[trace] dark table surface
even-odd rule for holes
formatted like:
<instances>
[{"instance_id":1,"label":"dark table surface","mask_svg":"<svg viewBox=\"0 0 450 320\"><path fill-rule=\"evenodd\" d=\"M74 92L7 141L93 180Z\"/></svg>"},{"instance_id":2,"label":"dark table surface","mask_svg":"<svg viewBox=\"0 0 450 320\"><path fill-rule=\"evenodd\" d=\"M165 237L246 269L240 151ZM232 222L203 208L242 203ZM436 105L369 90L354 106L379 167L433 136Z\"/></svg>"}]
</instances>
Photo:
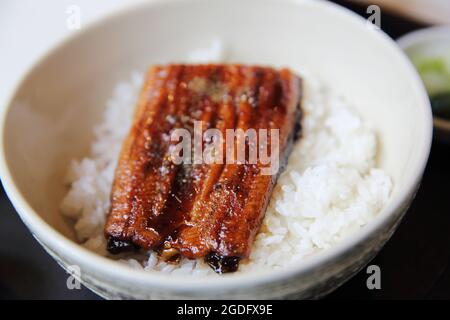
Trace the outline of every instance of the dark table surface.
<instances>
[{"instance_id":1,"label":"dark table surface","mask_svg":"<svg viewBox=\"0 0 450 320\"><path fill-rule=\"evenodd\" d=\"M381 290L368 290L366 286L367 275L365 269L329 296L325 299L450 299L450 201L449 197L450 168L450 146L434 141L429 162L418 194L396 233L371 263L379 266L381 270ZM0 299L100 299L84 287L80 290L68 290L66 285L67 275L40 246L34 239L23 224L2 189L0 189ZM381 28L393 38L423 26L388 14L382 11ZM336 1L367 17L366 8L351 5L345 1Z\"/></svg>"}]
</instances>

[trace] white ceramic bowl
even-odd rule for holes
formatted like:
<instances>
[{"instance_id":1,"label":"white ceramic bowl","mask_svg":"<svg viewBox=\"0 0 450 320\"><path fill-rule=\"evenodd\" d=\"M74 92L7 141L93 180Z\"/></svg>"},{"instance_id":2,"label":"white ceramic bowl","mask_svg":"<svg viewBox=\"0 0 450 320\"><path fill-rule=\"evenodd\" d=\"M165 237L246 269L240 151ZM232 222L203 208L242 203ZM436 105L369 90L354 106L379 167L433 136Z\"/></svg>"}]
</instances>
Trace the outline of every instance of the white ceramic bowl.
<instances>
[{"instance_id":1,"label":"white ceramic bowl","mask_svg":"<svg viewBox=\"0 0 450 320\"><path fill-rule=\"evenodd\" d=\"M447 54L450 54L450 30L450 26L436 26L414 31L403 36L398 39L397 40L398 45L404 50L407 55L411 54L415 50L426 47L431 48L431 47L442 46L442 50L447 50ZM450 144L450 120L444 119L445 118L434 117L435 137Z\"/></svg>"},{"instance_id":2,"label":"white ceramic bowl","mask_svg":"<svg viewBox=\"0 0 450 320\"><path fill-rule=\"evenodd\" d=\"M35 64L11 94L11 101L1 111L1 147L0 168L4 187L22 219L44 248L64 267L78 264L85 285L101 295L110 298L242 298L317 297L335 288L354 274L374 256L391 235L415 195L429 154L432 132L432 121L427 95L418 76L406 57L386 35L366 26L365 20L340 7L323 1L265 0L231 1L227 0L161 1L150 2L116 14L87 28L60 44ZM336 91L347 97L369 124L375 128L381 141L377 164L392 176L395 185L389 204L369 225L332 248L319 253L303 263L274 271L265 271L204 279L184 277L138 271L88 251L75 242L73 231L67 221L61 217L58 207L65 192L63 177L70 159L87 155L93 125L97 122L115 82L128 77L131 70L141 69L153 63L183 60L190 51L203 46L214 37L220 37L229 50L231 60L239 62L288 66L295 70L308 69L321 78Z\"/></svg>"}]
</instances>

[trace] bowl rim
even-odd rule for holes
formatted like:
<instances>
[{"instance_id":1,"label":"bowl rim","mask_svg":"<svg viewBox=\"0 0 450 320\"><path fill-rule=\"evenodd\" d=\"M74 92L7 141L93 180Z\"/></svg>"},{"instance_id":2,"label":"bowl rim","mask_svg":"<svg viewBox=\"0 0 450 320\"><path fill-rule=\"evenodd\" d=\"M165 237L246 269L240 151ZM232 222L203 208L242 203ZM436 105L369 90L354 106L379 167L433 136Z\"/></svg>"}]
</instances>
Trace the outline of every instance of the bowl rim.
<instances>
[{"instance_id":1,"label":"bowl rim","mask_svg":"<svg viewBox=\"0 0 450 320\"><path fill-rule=\"evenodd\" d=\"M399 49L394 41L382 31L367 27L368 32L373 32L373 36L400 56L403 67L415 83L418 91L422 98L421 105L425 115L424 120L425 134L415 166L413 173L407 180L406 187L398 192L397 196L365 227L350 235L331 248L318 252L304 261L299 265L291 264L277 270L257 270L250 273L234 274L230 276L195 277L167 274L156 271L147 271L137 270L95 253L69 239L52 227L32 208L18 188L8 166L5 149L5 141L6 117L22 85L32 72L57 51L84 34L95 30L99 27L148 7L193 1L198 0L151 0L146 2L132 5L126 8L119 9L96 21L86 25L78 32L59 41L36 60L22 75L9 94L5 107L1 109L0 118L0 174L5 191L22 220L27 226L36 238L57 253L80 265L88 267L88 274L102 275L103 278L116 279L116 283L138 284L140 287L170 290L173 292L200 291L204 292L220 290L240 290L275 282L284 281L290 278L307 274L319 266L324 265L347 253L356 245L364 241L387 223L389 219L414 194L423 174L430 151L432 139L432 122L431 109L425 89L414 67L405 54ZM330 2L310 0L282 0L287 3L302 6L316 7L320 10L331 12L340 19L345 19L349 23L359 27L367 23L365 19L353 12L339 5ZM272 2L279 2L280 0L264 0Z\"/></svg>"},{"instance_id":2,"label":"bowl rim","mask_svg":"<svg viewBox=\"0 0 450 320\"><path fill-rule=\"evenodd\" d=\"M444 38L450 39L450 25L438 25L424 28L410 32L398 38L396 41L402 50L406 52L407 49L415 45L423 43L429 41L438 41ZM437 116L433 116L433 123L435 127L450 134L450 120L445 119Z\"/></svg>"}]
</instances>

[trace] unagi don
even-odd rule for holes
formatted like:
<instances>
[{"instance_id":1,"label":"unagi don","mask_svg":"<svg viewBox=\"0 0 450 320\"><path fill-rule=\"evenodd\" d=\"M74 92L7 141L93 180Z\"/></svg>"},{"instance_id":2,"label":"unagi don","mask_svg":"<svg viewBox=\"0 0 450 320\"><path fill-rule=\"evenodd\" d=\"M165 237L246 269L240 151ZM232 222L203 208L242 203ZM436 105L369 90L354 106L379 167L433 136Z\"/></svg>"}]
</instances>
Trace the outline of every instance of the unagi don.
<instances>
[{"instance_id":1,"label":"unagi don","mask_svg":"<svg viewBox=\"0 0 450 320\"><path fill-rule=\"evenodd\" d=\"M108 250L112 253L141 249L157 251L163 260L175 262L182 256L192 259L203 258L218 273L237 271L240 260L248 257L255 237L260 227L274 186L278 176L285 164L293 143L300 136L301 98L301 79L287 69L276 70L267 67L236 65L169 65L152 67L148 73L137 105L131 130L123 144L115 174L111 195L111 207L105 227L105 234L108 240ZM262 172L266 164L250 162L246 153L244 163L226 161L224 152L222 161L211 162L175 163L170 155L175 143L170 137L174 129L185 129L192 133L195 121L201 121L203 131L212 128L225 135L229 129L266 129L270 136L271 129L278 129L278 149L281 169L269 175ZM249 142L236 139L236 147L244 142L247 152Z\"/></svg>"}]
</instances>

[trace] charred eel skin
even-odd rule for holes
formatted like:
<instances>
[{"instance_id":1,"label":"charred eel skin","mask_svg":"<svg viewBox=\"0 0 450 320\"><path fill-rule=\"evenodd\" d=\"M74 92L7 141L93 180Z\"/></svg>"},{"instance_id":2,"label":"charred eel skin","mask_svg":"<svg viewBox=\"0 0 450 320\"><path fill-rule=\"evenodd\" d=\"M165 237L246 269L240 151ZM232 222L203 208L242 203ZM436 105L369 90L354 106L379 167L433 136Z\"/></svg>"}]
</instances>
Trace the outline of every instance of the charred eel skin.
<instances>
[{"instance_id":1,"label":"charred eel skin","mask_svg":"<svg viewBox=\"0 0 450 320\"><path fill-rule=\"evenodd\" d=\"M149 70L136 107L132 127L123 144L115 173L111 194L111 207L105 226L105 235L108 240L107 250L113 254L137 249L156 250L165 261L176 262L182 256L193 259L202 257L218 273L232 272L238 269L239 261L248 257L255 237L260 227L274 186L286 163L294 142L300 137L302 87L300 78L287 69L276 70L272 68L256 66L210 64L206 65L178 65L154 66ZM227 150L223 144L221 161L175 164L169 154L176 143L169 138L174 129L186 129L193 137L195 122L201 123L201 133L214 127L224 138L228 129L267 129L268 150L270 151L271 129L278 129L279 170L269 175L262 173L267 163L249 161L249 152L245 153L245 163L230 162L226 157ZM237 148L242 147L248 151L248 140L235 138L233 147L235 151L232 160L236 160ZM206 142L200 139L204 151Z\"/></svg>"}]
</instances>

